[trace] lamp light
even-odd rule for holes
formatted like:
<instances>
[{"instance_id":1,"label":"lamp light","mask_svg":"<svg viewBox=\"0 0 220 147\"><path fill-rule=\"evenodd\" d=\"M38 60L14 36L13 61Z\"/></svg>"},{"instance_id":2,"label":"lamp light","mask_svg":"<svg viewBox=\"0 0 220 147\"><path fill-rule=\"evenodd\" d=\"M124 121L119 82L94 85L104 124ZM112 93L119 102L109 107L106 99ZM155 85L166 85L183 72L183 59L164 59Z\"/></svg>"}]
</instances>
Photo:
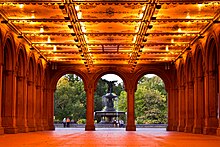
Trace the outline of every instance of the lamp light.
<instances>
[{"instance_id":1,"label":"lamp light","mask_svg":"<svg viewBox=\"0 0 220 147\"><path fill-rule=\"evenodd\" d=\"M40 33L43 33L44 31L43 25L41 28L40 26Z\"/></svg>"}]
</instances>

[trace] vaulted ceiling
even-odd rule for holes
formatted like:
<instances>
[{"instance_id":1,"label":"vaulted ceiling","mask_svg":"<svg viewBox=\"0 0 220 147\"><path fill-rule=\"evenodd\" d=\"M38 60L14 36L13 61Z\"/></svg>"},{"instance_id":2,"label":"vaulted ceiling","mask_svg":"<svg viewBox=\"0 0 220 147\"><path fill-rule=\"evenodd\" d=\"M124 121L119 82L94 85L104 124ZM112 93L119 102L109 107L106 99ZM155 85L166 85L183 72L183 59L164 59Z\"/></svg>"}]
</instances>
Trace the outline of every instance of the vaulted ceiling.
<instances>
[{"instance_id":1,"label":"vaulted ceiling","mask_svg":"<svg viewBox=\"0 0 220 147\"><path fill-rule=\"evenodd\" d=\"M84 64L88 68L94 65L130 65L133 70L137 64L156 64L172 62L176 61L184 52L189 50L191 45L198 39L203 37L204 32L214 23L219 21L220 9L220 1L180 0L112 0L87 0L83 1L77 0L0 0L0 12L4 20L0 23L4 23L17 33L18 38L23 38L31 45L30 49L38 52L43 58L49 62L54 62L66 64Z\"/></svg>"}]
</instances>

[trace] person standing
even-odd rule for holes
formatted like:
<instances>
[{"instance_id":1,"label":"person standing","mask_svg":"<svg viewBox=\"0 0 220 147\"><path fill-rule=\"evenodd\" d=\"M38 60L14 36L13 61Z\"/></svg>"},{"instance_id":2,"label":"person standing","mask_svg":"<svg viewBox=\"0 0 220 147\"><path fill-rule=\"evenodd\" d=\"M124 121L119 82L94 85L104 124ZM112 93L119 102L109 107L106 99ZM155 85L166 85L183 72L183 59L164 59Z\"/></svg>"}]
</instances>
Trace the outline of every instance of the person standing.
<instances>
[{"instance_id":1,"label":"person standing","mask_svg":"<svg viewBox=\"0 0 220 147\"><path fill-rule=\"evenodd\" d=\"M66 125L66 118L63 118L63 126L65 129Z\"/></svg>"},{"instance_id":2,"label":"person standing","mask_svg":"<svg viewBox=\"0 0 220 147\"><path fill-rule=\"evenodd\" d=\"M67 127L70 127L70 118L68 116L66 120L67 124Z\"/></svg>"}]
</instances>

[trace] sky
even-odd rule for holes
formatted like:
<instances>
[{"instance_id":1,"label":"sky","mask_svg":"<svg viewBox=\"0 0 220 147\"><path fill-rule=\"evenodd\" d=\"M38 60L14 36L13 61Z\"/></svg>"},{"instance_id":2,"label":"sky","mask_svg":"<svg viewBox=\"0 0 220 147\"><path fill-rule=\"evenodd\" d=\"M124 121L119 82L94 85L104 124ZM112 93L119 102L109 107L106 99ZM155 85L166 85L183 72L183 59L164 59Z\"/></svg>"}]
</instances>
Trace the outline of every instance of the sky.
<instances>
[{"instance_id":1,"label":"sky","mask_svg":"<svg viewBox=\"0 0 220 147\"><path fill-rule=\"evenodd\" d=\"M109 81L113 81L117 80L117 83L122 83L123 82L121 78L118 76L114 74L107 74L103 76L100 78L105 79ZM147 74L146 76L150 78L156 75L152 74Z\"/></svg>"}]
</instances>

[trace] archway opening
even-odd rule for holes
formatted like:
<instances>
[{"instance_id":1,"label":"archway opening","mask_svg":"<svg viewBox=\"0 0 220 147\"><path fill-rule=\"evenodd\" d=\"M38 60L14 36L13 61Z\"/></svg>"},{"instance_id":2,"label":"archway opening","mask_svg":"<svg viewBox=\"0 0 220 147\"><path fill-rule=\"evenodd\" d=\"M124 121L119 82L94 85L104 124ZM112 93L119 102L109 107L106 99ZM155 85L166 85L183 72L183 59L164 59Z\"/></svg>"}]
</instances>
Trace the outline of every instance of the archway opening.
<instances>
[{"instance_id":1,"label":"archway opening","mask_svg":"<svg viewBox=\"0 0 220 147\"><path fill-rule=\"evenodd\" d=\"M163 81L159 76L152 74L147 74L140 78L138 82L137 89L135 93L135 113L136 119L135 123L137 128L140 127L166 127L168 122L168 116L167 97L167 93L165 89L165 85Z\"/></svg>"},{"instance_id":2,"label":"archway opening","mask_svg":"<svg viewBox=\"0 0 220 147\"><path fill-rule=\"evenodd\" d=\"M124 87L123 80L118 76L114 74L104 74L99 80L97 84L95 93L94 98L94 104L95 124L96 128L107 128L111 127L118 128L125 128L126 121L127 103L127 94L124 89Z\"/></svg>"},{"instance_id":3,"label":"archway opening","mask_svg":"<svg viewBox=\"0 0 220 147\"><path fill-rule=\"evenodd\" d=\"M86 123L86 93L84 89L84 83L82 79L79 76L75 74L65 74L58 80L55 93L54 94L54 120L55 126L56 128L61 127L79 127L84 128Z\"/></svg>"}]
</instances>

